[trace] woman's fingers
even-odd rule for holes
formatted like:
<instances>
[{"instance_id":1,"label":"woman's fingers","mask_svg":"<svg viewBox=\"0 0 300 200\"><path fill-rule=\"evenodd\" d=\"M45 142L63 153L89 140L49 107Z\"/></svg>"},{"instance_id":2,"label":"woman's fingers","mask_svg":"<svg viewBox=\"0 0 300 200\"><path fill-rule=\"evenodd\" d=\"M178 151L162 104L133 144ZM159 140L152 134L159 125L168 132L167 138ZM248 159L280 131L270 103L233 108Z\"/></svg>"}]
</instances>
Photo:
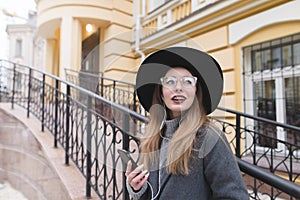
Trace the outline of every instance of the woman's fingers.
<instances>
[{"instance_id":1,"label":"woman's fingers","mask_svg":"<svg viewBox=\"0 0 300 200\"><path fill-rule=\"evenodd\" d=\"M137 168L132 171L132 163L130 162L128 162L127 168L128 170L126 172L127 179L129 183L130 183L132 179L140 173L142 172L143 166L143 165L138 166Z\"/></svg>"},{"instance_id":2,"label":"woman's fingers","mask_svg":"<svg viewBox=\"0 0 300 200\"><path fill-rule=\"evenodd\" d=\"M132 170L132 163L130 162L128 162L126 172L125 174L127 178L128 183L129 183L134 190L139 190L147 180L149 175L149 172L147 170L143 170L143 165L138 166L136 169Z\"/></svg>"},{"instance_id":3,"label":"woman's fingers","mask_svg":"<svg viewBox=\"0 0 300 200\"><path fill-rule=\"evenodd\" d=\"M147 180L149 175L149 172L146 170L143 171L137 175L132 179L131 180L129 183L133 189L137 191L140 190L143 185Z\"/></svg>"}]
</instances>

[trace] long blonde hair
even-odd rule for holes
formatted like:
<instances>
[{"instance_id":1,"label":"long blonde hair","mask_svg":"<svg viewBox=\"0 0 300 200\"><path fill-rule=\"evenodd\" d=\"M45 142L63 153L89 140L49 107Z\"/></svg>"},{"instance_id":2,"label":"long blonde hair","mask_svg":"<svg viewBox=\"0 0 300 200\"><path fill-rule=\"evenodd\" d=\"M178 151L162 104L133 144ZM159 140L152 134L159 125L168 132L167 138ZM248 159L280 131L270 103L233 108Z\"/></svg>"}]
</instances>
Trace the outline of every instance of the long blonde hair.
<instances>
[{"instance_id":1,"label":"long blonde hair","mask_svg":"<svg viewBox=\"0 0 300 200\"><path fill-rule=\"evenodd\" d=\"M184 116L181 120L178 128L175 132L169 144L167 152L167 159L166 168L168 173L175 174L180 174L185 175L189 174L189 163L191 155L193 148L194 141L196 137L197 132L202 125L208 120L206 113L202 104L202 89L198 83L196 94L193 103ZM163 120L165 109L163 101L161 98L161 86L157 85L155 89L152 102L153 102L152 106L150 109L150 120L147 125L146 130L144 136L141 141L141 160L144 165L150 170L150 166L159 161L159 150L162 138L161 137L161 132L160 127Z\"/></svg>"}]
</instances>

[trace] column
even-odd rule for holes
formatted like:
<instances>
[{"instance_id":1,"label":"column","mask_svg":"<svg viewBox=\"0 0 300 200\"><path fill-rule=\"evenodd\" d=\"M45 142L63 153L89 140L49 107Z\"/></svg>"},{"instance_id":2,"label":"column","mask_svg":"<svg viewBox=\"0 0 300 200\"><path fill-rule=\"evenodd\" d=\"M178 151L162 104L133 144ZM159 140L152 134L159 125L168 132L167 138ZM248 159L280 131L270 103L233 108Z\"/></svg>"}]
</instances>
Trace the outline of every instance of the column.
<instances>
[{"instance_id":1,"label":"column","mask_svg":"<svg viewBox=\"0 0 300 200\"><path fill-rule=\"evenodd\" d=\"M72 48L73 34L72 36L73 28L73 20L72 16L63 16L62 18L60 30L60 54L59 73L59 77L65 79L65 68L71 68L72 66Z\"/></svg>"}]
</instances>

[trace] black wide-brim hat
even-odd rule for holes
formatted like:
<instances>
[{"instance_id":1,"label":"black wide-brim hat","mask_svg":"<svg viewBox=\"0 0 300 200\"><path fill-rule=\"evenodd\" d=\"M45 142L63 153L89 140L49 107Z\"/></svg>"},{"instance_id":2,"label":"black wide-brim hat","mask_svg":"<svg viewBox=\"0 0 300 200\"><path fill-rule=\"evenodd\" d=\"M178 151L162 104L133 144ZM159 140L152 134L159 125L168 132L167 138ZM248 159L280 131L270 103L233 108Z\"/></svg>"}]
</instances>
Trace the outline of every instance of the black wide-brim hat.
<instances>
[{"instance_id":1,"label":"black wide-brim hat","mask_svg":"<svg viewBox=\"0 0 300 200\"><path fill-rule=\"evenodd\" d=\"M185 47L169 47L171 48L162 49L155 52L146 57L146 58L141 64L136 77L136 84L135 88L139 101L146 111L148 111L152 105L152 102L155 86L160 84L160 78L164 76L171 68L178 67L182 67L190 71L193 75L197 77L202 89L203 97L203 105L207 115L209 114L217 108L221 98L223 90L223 76L221 68L217 61L211 56L206 53L196 49Z\"/></svg>"}]
</instances>

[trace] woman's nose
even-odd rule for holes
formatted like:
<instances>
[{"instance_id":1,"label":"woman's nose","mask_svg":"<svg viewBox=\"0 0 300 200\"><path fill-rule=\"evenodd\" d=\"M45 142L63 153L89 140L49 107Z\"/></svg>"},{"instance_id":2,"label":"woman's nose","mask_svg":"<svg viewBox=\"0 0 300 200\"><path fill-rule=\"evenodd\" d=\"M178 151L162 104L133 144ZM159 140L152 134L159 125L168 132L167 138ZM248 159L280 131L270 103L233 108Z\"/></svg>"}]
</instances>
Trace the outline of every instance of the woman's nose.
<instances>
[{"instance_id":1,"label":"woman's nose","mask_svg":"<svg viewBox=\"0 0 300 200\"><path fill-rule=\"evenodd\" d=\"M182 82L181 81L177 81L175 86L175 90L182 90Z\"/></svg>"}]
</instances>

